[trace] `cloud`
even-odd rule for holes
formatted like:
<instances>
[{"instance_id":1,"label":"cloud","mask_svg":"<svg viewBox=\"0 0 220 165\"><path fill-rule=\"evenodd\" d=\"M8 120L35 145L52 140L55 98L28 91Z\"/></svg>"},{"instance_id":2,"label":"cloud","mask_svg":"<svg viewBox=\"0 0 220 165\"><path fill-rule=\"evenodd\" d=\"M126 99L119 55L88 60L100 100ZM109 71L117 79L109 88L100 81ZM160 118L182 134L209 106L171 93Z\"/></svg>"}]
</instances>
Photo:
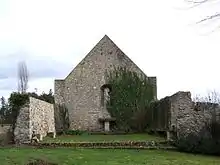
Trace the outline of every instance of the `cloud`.
<instances>
[{"instance_id":1,"label":"cloud","mask_svg":"<svg viewBox=\"0 0 220 165\"><path fill-rule=\"evenodd\" d=\"M28 69L29 75L29 82L30 90L33 91L32 86L33 86L39 89L39 90L42 89L46 90L45 85L45 83L35 83L38 82L42 82L42 80L48 81L47 82L51 85L47 85L48 88L52 88L54 87L50 84L53 84L53 80L56 78L64 78L69 72L72 67L72 66L67 63L62 63L64 62L59 61L55 58L53 59L50 57L32 55L26 51L22 50L19 50L14 53L6 54L1 54L0 56L1 60L0 61L0 95L1 95L5 96L5 92L7 94L11 93L11 91L16 91L17 89L17 72L18 62L21 61L25 61Z\"/></svg>"},{"instance_id":2,"label":"cloud","mask_svg":"<svg viewBox=\"0 0 220 165\"><path fill-rule=\"evenodd\" d=\"M34 56L28 55L30 54L25 54L20 52L16 52L16 53L8 55L1 56L2 60L0 62L0 80L3 79L7 79L16 78L17 76L18 62L21 61L25 61L29 72L30 76L31 79L44 78L53 78L65 76L66 73L70 67L68 64L65 64L55 59L54 60L48 57Z\"/></svg>"},{"instance_id":3,"label":"cloud","mask_svg":"<svg viewBox=\"0 0 220 165\"><path fill-rule=\"evenodd\" d=\"M219 88L220 80L217 74L219 59L219 51L220 33L215 32L209 35L200 36L203 31L209 31L215 24L204 26L200 25L196 26L191 25L215 11L220 11L220 6L215 3L202 7L189 10L182 10L174 7L181 7L183 0L156 1L149 1L142 0L138 2L122 0L121 1L113 0L105 3L101 0L89 1L68 1L62 2L55 0L49 0L47 1L39 0L35 2L27 0L14 1L12 2L0 0L0 81L0 87L6 89L13 88L16 81L17 69L17 63L22 60L26 60L30 76L30 81L35 81L34 85L30 84L30 86L48 89L53 83L54 78L64 78L73 68L91 49L106 33L148 76L157 76L158 80L158 97L164 97L172 94L180 90L194 90L199 92L210 87ZM215 22L219 27L219 21Z\"/></svg>"},{"instance_id":4,"label":"cloud","mask_svg":"<svg viewBox=\"0 0 220 165\"><path fill-rule=\"evenodd\" d=\"M6 79L0 80L0 90L15 90L17 87L17 80L14 78L8 78L10 79Z\"/></svg>"}]
</instances>

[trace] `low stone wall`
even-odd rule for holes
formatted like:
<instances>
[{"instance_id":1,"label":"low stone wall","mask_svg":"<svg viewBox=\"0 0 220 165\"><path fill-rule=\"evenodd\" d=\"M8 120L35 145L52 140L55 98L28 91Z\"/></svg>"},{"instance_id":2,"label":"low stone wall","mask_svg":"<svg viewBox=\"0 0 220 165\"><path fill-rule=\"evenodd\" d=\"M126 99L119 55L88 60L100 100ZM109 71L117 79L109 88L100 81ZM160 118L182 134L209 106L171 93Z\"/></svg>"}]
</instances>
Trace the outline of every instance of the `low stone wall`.
<instances>
[{"instance_id":1,"label":"low stone wall","mask_svg":"<svg viewBox=\"0 0 220 165\"><path fill-rule=\"evenodd\" d=\"M219 121L220 108L218 104L207 103L199 102L196 103L192 101L191 94L190 92L177 92L177 93L171 96L165 98L158 101L157 106L154 106L153 112L151 109L151 113L154 113L153 116L158 116L156 117L152 117L152 121L153 125L152 129L157 131L158 129L167 132L168 139L172 138L173 137L179 138L183 136L186 136L192 133L198 134L204 127L207 124L213 121ZM208 130L204 131L204 135L210 136ZM164 112L162 113L158 113L162 111ZM153 115L151 114L149 115L151 116Z\"/></svg>"},{"instance_id":2,"label":"low stone wall","mask_svg":"<svg viewBox=\"0 0 220 165\"><path fill-rule=\"evenodd\" d=\"M51 132L55 133L54 111L54 109L53 104L48 103L32 97L29 97L29 103L22 107L20 110L15 127L14 133L15 137L15 142L18 143L29 143L31 139L33 131L35 131L35 134L39 134L42 137L46 136L47 134Z\"/></svg>"}]
</instances>

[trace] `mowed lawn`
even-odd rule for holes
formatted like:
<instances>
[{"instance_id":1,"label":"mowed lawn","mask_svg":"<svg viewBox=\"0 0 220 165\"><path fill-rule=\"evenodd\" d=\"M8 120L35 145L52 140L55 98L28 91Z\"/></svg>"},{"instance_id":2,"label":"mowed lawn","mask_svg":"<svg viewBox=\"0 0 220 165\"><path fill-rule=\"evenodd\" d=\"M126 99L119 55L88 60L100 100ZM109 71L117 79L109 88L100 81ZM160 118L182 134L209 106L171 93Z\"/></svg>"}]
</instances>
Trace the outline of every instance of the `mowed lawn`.
<instances>
[{"instance_id":1,"label":"mowed lawn","mask_svg":"<svg viewBox=\"0 0 220 165\"><path fill-rule=\"evenodd\" d=\"M88 135L84 134L86 135L64 135L58 136L54 139L49 137L45 137L43 141L44 142L106 142L123 141L148 141L152 140L159 141L164 141L165 139L166 138L151 135L147 134L135 134L117 135Z\"/></svg>"},{"instance_id":2,"label":"mowed lawn","mask_svg":"<svg viewBox=\"0 0 220 165\"><path fill-rule=\"evenodd\" d=\"M9 149L5 148L0 150L0 165L11 165L15 164L20 165L25 165L30 159L37 158L44 159L56 163L60 165L84 165L82 164L91 165L150 165L220 165L220 158L218 157L205 156L182 153L172 151L156 150L124 150L116 149L118 150L108 149L79 149L61 148L47 149L15 148Z\"/></svg>"}]
</instances>

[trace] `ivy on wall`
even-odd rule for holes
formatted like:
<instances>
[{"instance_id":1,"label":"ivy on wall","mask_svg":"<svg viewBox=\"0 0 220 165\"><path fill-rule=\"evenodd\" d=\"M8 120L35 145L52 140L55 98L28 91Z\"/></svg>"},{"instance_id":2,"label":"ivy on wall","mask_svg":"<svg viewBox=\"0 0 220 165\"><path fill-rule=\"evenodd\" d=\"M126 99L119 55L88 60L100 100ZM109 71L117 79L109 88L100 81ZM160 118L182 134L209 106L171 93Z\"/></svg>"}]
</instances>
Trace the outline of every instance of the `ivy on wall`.
<instances>
[{"instance_id":1,"label":"ivy on wall","mask_svg":"<svg viewBox=\"0 0 220 165\"><path fill-rule=\"evenodd\" d=\"M158 101L155 101L151 103L150 108L146 109L148 110L147 115L148 113L147 120L149 129L154 130L166 131L168 128L169 127L170 115L171 104L170 99L169 97L165 97L165 98Z\"/></svg>"},{"instance_id":2,"label":"ivy on wall","mask_svg":"<svg viewBox=\"0 0 220 165\"><path fill-rule=\"evenodd\" d=\"M116 118L116 129L118 130L130 132L129 131L141 132L147 127L146 114L147 110L150 104L154 99L153 86L147 81L147 77L144 75L139 75L135 72L130 71L125 68L120 67L115 69L107 73L107 83L110 84L112 89L110 93L110 100L107 104L107 108L112 117Z\"/></svg>"}]
</instances>

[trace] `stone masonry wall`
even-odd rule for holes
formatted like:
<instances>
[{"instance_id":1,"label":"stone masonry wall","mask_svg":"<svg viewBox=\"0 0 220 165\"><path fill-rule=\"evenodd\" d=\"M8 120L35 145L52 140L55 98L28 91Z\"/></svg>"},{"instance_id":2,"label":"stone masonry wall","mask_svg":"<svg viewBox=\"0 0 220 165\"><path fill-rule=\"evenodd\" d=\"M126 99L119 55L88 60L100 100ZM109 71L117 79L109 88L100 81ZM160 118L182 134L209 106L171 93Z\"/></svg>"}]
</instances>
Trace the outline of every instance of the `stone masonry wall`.
<instances>
[{"instance_id":1,"label":"stone masonry wall","mask_svg":"<svg viewBox=\"0 0 220 165\"><path fill-rule=\"evenodd\" d=\"M43 136L43 137L47 135L47 133L51 132L55 132L55 127L54 112L54 108L53 104L48 103L44 101L30 97L30 105L29 107L30 113L31 131L35 131L36 134L39 134Z\"/></svg>"},{"instance_id":2,"label":"stone masonry wall","mask_svg":"<svg viewBox=\"0 0 220 165\"><path fill-rule=\"evenodd\" d=\"M34 130L36 134L40 134L43 137L47 135L47 133L51 132L55 132L54 113L54 109L53 105L44 101L39 100L32 97L29 97L29 103L20 109L20 110L15 127L14 134L16 143L29 143L31 139Z\"/></svg>"},{"instance_id":3,"label":"stone masonry wall","mask_svg":"<svg viewBox=\"0 0 220 165\"><path fill-rule=\"evenodd\" d=\"M65 81L63 80L55 80L55 82L54 86L55 90L53 90L57 92L54 93L54 96L56 104L62 104L60 105L65 104L64 96L65 86Z\"/></svg>"},{"instance_id":4,"label":"stone masonry wall","mask_svg":"<svg viewBox=\"0 0 220 165\"><path fill-rule=\"evenodd\" d=\"M61 115L60 108L59 106L63 106L65 107L64 93L65 91L65 80L55 80L54 89L55 93L54 94L55 104L56 102L54 109L55 125L55 127L56 131L60 132L63 131L63 124Z\"/></svg>"},{"instance_id":5,"label":"stone masonry wall","mask_svg":"<svg viewBox=\"0 0 220 165\"><path fill-rule=\"evenodd\" d=\"M192 101L191 94L190 92L178 92L170 97L166 97L166 99L169 99L169 104L170 109L167 111L170 112L170 118L168 114L169 126L166 131L171 132L169 133L178 138L185 136L186 136L192 133L194 134L198 134L204 127L204 126L212 121L219 121L218 115L220 114L220 109L219 105L208 103L202 103L200 102L196 103ZM207 137L209 133L208 130L204 132L204 136L206 133Z\"/></svg>"},{"instance_id":6,"label":"stone masonry wall","mask_svg":"<svg viewBox=\"0 0 220 165\"><path fill-rule=\"evenodd\" d=\"M104 36L100 41L64 80L64 85L55 80L55 104L60 103L65 102L65 105L69 112L70 125L70 129L74 129L94 131L99 131L103 129L103 126L99 122L98 118L106 118L109 114L106 109L102 107L101 102L101 87L107 83L106 75L106 71L110 71L116 67L125 67L130 70L137 72L139 74L144 74L137 65L132 62L113 42L108 36ZM149 78L150 82L155 86L154 91L156 92L156 77L152 77L152 79ZM156 98L156 93L155 94L155 100Z\"/></svg>"},{"instance_id":7,"label":"stone masonry wall","mask_svg":"<svg viewBox=\"0 0 220 165\"><path fill-rule=\"evenodd\" d=\"M22 143L29 143L31 138L31 134L30 121L30 115L29 104L27 104L21 108L20 111L19 116L18 114L17 120L15 125L14 136L15 143L19 144Z\"/></svg>"}]
</instances>

